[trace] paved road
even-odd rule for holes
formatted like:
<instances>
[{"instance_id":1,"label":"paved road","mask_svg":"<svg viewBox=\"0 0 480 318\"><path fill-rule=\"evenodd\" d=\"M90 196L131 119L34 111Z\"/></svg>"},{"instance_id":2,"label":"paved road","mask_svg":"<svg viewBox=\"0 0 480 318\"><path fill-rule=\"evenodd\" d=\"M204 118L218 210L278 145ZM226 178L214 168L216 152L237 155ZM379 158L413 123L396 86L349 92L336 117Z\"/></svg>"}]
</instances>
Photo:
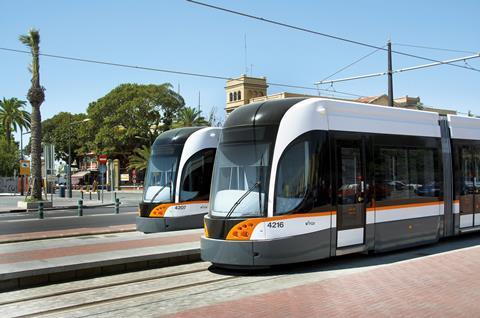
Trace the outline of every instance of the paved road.
<instances>
[{"instance_id":1,"label":"paved road","mask_svg":"<svg viewBox=\"0 0 480 318\"><path fill-rule=\"evenodd\" d=\"M45 211L45 219L38 219L38 214L34 212L23 213L5 214L0 214L0 235L34 232L54 231L79 228L95 228L119 225L134 224L136 215L136 207L133 206L121 207L118 215L114 214L114 207L104 207L88 209L84 209L84 216L78 218L76 210L67 210Z\"/></svg>"}]
</instances>

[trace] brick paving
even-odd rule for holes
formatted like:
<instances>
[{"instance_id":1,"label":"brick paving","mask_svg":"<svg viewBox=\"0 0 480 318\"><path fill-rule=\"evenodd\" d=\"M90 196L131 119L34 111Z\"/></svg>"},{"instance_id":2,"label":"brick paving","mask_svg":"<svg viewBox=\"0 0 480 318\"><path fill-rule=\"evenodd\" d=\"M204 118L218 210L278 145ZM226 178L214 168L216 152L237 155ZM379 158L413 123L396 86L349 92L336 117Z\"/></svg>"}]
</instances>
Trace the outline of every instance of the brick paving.
<instances>
[{"instance_id":1,"label":"brick paving","mask_svg":"<svg viewBox=\"0 0 480 318\"><path fill-rule=\"evenodd\" d=\"M480 317L480 246L453 252L415 259L410 261L391 264L366 271L297 287L289 288L269 293L242 298L217 304L213 298L212 305L178 313L174 317L259 317L405 317Z\"/></svg>"},{"instance_id":2,"label":"brick paving","mask_svg":"<svg viewBox=\"0 0 480 318\"><path fill-rule=\"evenodd\" d=\"M24 251L4 253L0 253L0 264L8 264L39 260L45 260L53 258L96 253L105 253L113 251L138 249L139 248L152 247L191 242L195 242L199 240L201 235L199 232L194 234L160 237L147 237L142 239L104 243L100 243L87 245L62 247L42 249L36 249L28 251Z\"/></svg>"},{"instance_id":3,"label":"brick paving","mask_svg":"<svg viewBox=\"0 0 480 318\"><path fill-rule=\"evenodd\" d=\"M83 228L67 229L47 231L35 232L12 234L0 235L0 243L11 243L16 242L38 240L45 239L58 238L78 236L85 235L93 235L113 233L133 231L137 230L135 224L131 224L129 225L119 225L97 228Z\"/></svg>"}]
</instances>

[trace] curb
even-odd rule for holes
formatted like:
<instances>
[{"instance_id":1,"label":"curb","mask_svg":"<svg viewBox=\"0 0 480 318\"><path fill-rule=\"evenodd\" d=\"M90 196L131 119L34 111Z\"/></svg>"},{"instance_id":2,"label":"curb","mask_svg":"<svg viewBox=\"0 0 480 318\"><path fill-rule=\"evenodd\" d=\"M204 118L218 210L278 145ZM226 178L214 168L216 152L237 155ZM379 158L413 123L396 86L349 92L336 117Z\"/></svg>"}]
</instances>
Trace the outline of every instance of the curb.
<instances>
[{"instance_id":1,"label":"curb","mask_svg":"<svg viewBox=\"0 0 480 318\"><path fill-rule=\"evenodd\" d=\"M0 292L10 291L37 286L41 286L64 282L69 282L77 280L111 275L155 268L192 263L200 261L200 248L196 247L168 252L137 256L129 256L107 260L68 265L60 267L52 267L39 270L31 270L21 271L0 276Z\"/></svg>"},{"instance_id":2,"label":"curb","mask_svg":"<svg viewBox=\"0 0 480 318\"><path fill-rule=\"evenodd\" d=\"M128 229L106 230L81 233L63 234L54 235L46 236L42 236L22 238L7 240L0 240L0 245L3 244L15 243L33 241L50 239L65 238L77 237L94 235L98 235L118 233L135 232L136 228L134 229Z\"/></svg>"}]
</instances>

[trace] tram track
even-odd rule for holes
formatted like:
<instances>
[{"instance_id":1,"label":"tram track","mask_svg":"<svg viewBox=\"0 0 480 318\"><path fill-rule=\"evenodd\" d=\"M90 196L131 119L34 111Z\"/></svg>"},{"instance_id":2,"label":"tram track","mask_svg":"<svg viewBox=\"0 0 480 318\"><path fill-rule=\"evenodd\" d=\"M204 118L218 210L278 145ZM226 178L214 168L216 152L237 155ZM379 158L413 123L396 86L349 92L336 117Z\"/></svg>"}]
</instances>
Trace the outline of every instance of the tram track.
<instances>
[{"instance_id":1,"label":"tram track","mask_svg":"<svg viewBox=\"0 0 480 318\"><path fill-rule=\"evenodd\" d=\"M158 275L151 277L142 278L127 280L120 282L114 282L105 284L98 288L104 288L117 286L127 284L138 283L151 280L157 279L166 278L188 274L200 272L205 271L205 269L199 269L195 270L189 270L181 272L168 274L164 274ZM0 306L7 305L15 303L34 300L44 298L70 294L80 292L91 290L96 287L80 287L65 291L58 291L42 295L32 297L22 298L16 300L0 301Z\"/></svg>"},{"instance_id":2,"label":"tram track","mask_svg":"<svg viewBox=\"0 0 480 318\"><path fill-rule=\"evenodd\" d=\"M0 317L34 317L56 315L63 316L73 312L78 312L88 308L116 303L128 300L133 300L148 296L158 295L191 289L195 290L196 287L238 279L238 277L213 273L209 271L207 263L197 263L191 268L183 265L185 269L171 273L165 272L155 275L149 275L145 277L135 277L131 279L123 279L119 281L107 282L108 277L104 277L96 283L86 286L82 286L81 282L72 282L64 284L68 288L61 288L55 289L55 285L40 287L39 294L20 296L14 300L15 292L20 295L22 291L7 293L7 299L2 298L0 302ZM74 283L80 283L79 287ZM175 271L176 267L171 269Z\"/></svg>"}]
</instances>

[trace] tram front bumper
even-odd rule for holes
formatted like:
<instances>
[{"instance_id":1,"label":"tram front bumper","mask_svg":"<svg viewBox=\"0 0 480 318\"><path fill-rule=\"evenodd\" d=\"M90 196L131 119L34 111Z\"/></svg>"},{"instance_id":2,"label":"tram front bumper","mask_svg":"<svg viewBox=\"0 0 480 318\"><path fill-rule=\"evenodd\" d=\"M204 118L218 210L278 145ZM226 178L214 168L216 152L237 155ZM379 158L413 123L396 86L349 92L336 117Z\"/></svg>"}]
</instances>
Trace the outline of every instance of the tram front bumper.
<instances>
[{"instance_id":1,"label":"tram front bumper","mask_svg":"<svg viewBox=\"0 0 480 318\"><path fill-rule=\"evenodd\" d=\"M143 217L137 216L136 219L136 227L137 231L143 232L146 233L151 233L162 232L166 231L166 226L165 219L163 218L159 218Z\"/></svg>"},{"instance_id":2,"label":"tram front bumper","mask_svg":"<svg viewBox=\"0 0 480 318\"><path fill-rule=\"evenodd\" d=\"M276 239L264 240L251 240L247 241L235 240L214 239L203 237L201 239L201 256L202 260L211 262L216 265L223 267L261 267L284 264L302 262L326 258L331 255L331 229Z\"/></svg>"},{"instance_id":3,"label":"tram front bumper","mask_svg":"<svg viewBox=\"0 0 480 318\"><path fill-rule=\"evenodd\" d=\"M214 264L221 266L254 266L254 258L253 241L233 241L205 238L207 237L201 237L201 256L202 260L211 262Z\"/></svg>"},{"instance_id":4,"label":"tram front bumper","mask_svg":"<svg viewBox=\"0 0 480 318\"><path fill-rule=\"evenodd\" d=\"M137 230L146 233L153 233L169 231L192 229L198 228L202 228L203 224L203 220L204 214L198 214L194 215L188 215L180 217L146 217L136 216L136 224Z\"/></svg>"}]
</instances>

